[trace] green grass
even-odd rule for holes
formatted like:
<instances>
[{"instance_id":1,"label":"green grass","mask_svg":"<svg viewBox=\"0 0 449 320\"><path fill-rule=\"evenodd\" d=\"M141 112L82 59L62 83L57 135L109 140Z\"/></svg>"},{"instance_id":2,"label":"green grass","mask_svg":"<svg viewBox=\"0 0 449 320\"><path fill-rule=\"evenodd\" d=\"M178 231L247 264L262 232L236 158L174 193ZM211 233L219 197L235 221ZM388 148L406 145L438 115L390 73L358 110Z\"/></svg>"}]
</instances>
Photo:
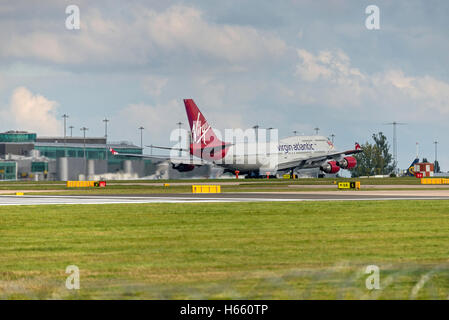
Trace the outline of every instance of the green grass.
<instances>
[{"instance_id":1,"label":"green grass","mask_svg":"<svg viewBox=\"0 0 449 320\"><path fill-rule=\"evenodd\" d=\"M88 188L73 189L57 191L51 191L51 192L43 190L40 192L27 193L27 195L93 195L131 195L142 196L152 194L182 194L191 193L191 186L174 186L169 188L159 187L151 187L130 189L126 188L117 188L113 189L109 188L104 189L94 188L86 189ZM338 190L337 187L333 188L301 188L299 189L286 187L286 188L275 187L271 188L249 187L227 186L222 186L221 189L222 193L228 193L253 192L251 193L270 192L292 193L301 192L308 192L337 191L342 192L355 191L350 189L344 189ZM429 190L429 188L421 187L417 186L416 188L362 188L356 192L373 191L410 191ZM431 191L440 190L449 190L449 187L443 187L439 188L432 188Z\"/></svg>"},{"instance_id":2,"label":"green grass","mask_svg":"<svg viewBox=\"0 0 449 320\"><path fill-rule=\"evenodd\" d=\"M179 298L208 299L212 298L323 299L347 298L358 299L406 299L412 296L413 289L425 274L430 278L416 294L416 299L447 298L449 294L449 210L447 201L365 201L359 202L235 203L205 204L89 205L16 206L0 208L0 298L14 299L31 298L98 299L135 298L166 299ZM65 267L74 264L80 268L81 290L71 292L65 288ZM380 269L381 290L370 291L365 288L365 267L372 264L378 265Z\"/></svg>"},{"instance_id":3,"label":"green grass","mask_svg":"<svg viewBox=\"0 0 449 320\"><path fill-rule=\"evenodd\" d=\"M334 181L351 181L358 180L362 182L362 184L373 185L385 185L402 184L406 185L413 184L420 184L420 180L413 177L397 177L395 178L361 178L363 179L355 178L317 178L295 179L294 180L288 179L237 179L198 179L188 180L184 179L176 180L137 180L129 181L131 180L117 181L107 181L112 184L119 183L131 183L129 184L146 182L148 183L155 182L159 183L190 182L193 184L198 183L231 182L238 182L241 184L247 184L247 183L264 185L268 184L279 185L291 184L306 185L318 185L322 184L324 185L333 184Z\"/></svg>"},{"instance_id":4,"label":"green grass","mask_svg":"<svg viewBox=\"0 0 449 320\"><path fill-rule=\"evenodd\" d=\"M57 181L41 181L37 182L33 181L8 181L0 182L0 191L9 191L13 194L15 191L32 190L32 194L87 195L116 194L140 194L171 193L191 193L191 184L204 183L209 183L211 184L227 182L238 182L240 185L222 185L222 192L290 192L313 191L327 191L337 189L335 182L346 181L353 181L357 179L339 178L325 178L321 179L299 179L295 180L285 179L241 179L237 180L231 179L206 179L184 180L149 180L115 181L107 181L107 188L67 188L65 182ZM414 185L414 190L429 189L428 186L420 184L420 180L412 177L401 177L399 178L373 178L359 179L362 184L362 191L371 189L363 186L374 185L397 185L397 188L375 189L378 190L413 190L411 189L403 189L400 185ZM441 185L441 190L447 190L449 187ZM170 187L163 187L163 183L169 183ZM189 184L187 185L177 185L176 183ZM297 185L302 187L290 187L293 185Z\"/></svg>"},{"instance_id":5,"label":"green grass","mask_svg":"<svg viewBox=\"0 0 449 320\"><path fill-rule=\"evenodd\" d=\"M111 180L107 181L108 185L123 184L132 185L138 183L193 183L191 184L201 183L237 182L241 184L278 185L286 185L290 184L305 185L326 185L333 184L334 181L351 181L358 180L367 185L393 185L397 184L402 185L420 185L420 180L413 177L397 177L395 178L325 178L289 179L223 179L188 179L166 180ZM57 181L0 181L0 189L11 187L35 187L44 186L50 188L64 187L65 182Z\"/></svg>"},{"instance_id":6,"label":"green grass","mask_svg":"<svg viewBox=\"0 0 449 320\"><path fill-rule=\"evenodd\" d=\"M122 181L107 181L107 188L67 188L64 182L4 182L0 183L0 190L7 190L12 192L25 190L42 191L35 194L41 194L90 195L107 194L143 194L166 193L190 193L192 184L202 183L206 182L212 184L223 182L238 182L240 185L222 185L222 192L290 192L313 191L327 191L337 189L335 182L357 180L341 178L335 179L325 178L327 179L301 179L297 180L279 179L263 179L221 180L214 179L182 180L150 180ZM365 179L359 179L362 184L362 191L366 190L370 190L369 185L394 185L398 188L375 189L378 190L412 190L401 188L402 185L408 185L413 186L413 190L429 189L428 185L421 185L419 179L411 177L403 178L387 178L379 179L375 178ZM447 190L449 185L441 185L441 190ZM170 187L164 187L162 183L169 183ZM178 185L179 182L189 185ZM433 186L429 186L434 190Z\"/></svg>"}]
</instances>

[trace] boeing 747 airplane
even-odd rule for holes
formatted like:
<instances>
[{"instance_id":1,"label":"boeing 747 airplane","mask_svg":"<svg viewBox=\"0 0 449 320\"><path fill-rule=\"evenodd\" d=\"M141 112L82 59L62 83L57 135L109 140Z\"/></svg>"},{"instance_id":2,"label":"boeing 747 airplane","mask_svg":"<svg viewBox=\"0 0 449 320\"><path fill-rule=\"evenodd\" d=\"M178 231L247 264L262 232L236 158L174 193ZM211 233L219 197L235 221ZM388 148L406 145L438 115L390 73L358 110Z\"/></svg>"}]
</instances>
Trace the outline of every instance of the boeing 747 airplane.
<instances>
[{"instance_id":1,"label":"boeing 747 airplane","mask_svg":"<svg viewBox=\"0 0 449 320\"><path fill-rule=\"evenodd\" d=\"M160 157L149 155L123 154L110 149L113 155L152 159L156 161L170 161L174 169L181 172L190 171L199 166L206 164L213 164L224 168L225 172L245 174L252 177L270 175L302 169L318 168L324 173L337 173L341 169L351 169L357 165L357 161L352 155L363 151L357 142L353 150L337 151L331 141L323 136L292 136L273 142L268 141L261 149L261 143L247 142L236 143L222 141L216 134L192 99L185 99L184 103L190 127L190 144L189 149L169 147L152 147L187 152L191 157Z\"/></svg>"}]
</instances>

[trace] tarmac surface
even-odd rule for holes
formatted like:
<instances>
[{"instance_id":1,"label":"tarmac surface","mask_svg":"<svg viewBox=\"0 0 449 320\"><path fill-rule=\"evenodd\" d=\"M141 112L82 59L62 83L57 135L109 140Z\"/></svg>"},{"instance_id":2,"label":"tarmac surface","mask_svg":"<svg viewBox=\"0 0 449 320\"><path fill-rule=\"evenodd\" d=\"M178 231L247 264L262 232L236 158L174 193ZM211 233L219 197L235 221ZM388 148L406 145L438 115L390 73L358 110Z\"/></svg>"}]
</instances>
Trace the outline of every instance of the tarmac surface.
<instances>
[{"instance_id":1,"label":"tarmac surface","mask_svg":"<svg viewBox=\"0 0 449 320\"><path fill-rule=\"evenodd\" d=\"M390 200L449 200L449 192L445 190L439 190L440 192L435 191L429 192L412 192L408 191L404 192L383 192L377 191L367 192L356 191L312 192L280 193L232 193L210 194L185 194L175 193L171 194L123 195L85 195L81 196L59 195L25 195L21 196L9 195L0 195L0 205L28 205L63 204L117 204L126 203L130 204L137 203L190 203L213 202L253 202L276 201L349 201Z\"/></svg>"}]
</instances>

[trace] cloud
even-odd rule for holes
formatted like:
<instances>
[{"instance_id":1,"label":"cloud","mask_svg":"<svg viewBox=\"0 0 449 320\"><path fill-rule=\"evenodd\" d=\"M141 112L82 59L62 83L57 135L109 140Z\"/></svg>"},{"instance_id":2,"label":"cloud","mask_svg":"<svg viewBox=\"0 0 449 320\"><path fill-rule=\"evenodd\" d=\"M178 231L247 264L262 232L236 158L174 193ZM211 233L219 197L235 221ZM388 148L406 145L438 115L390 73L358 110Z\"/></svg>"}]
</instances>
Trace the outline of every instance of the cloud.
<instances>
[{"instance_id":1,"label":"cloud","mask_svg":"<svg viewBox=\"0 0 449 320\"><path fill-rule=\"evenodd\" d=\"M432 119L440 119L441 115L449 114L449 84L428 75L422 76L407 76L402 70L394 69L382 71L372 74L365 73L356 68L351 66L349 57L341 50L332 51L322 51L315 55L306 50L300 48L297 52L300 60L296 67L296 75L302 80L301 93L297 95L303 103L324 104L338 110L359 110L369 116L374 114L383 118L387 114L394 114L411 119L425 121ZM366 107L375 106L370 109Z\"/></svg>"},{"instance_id":2,"label":"cloud","mask_svg":"<svg viewBox=\"0 0 449 320\"><path fill-rule=\"evenodd\" d=\"M179 114L181 110L183 110L180 102L176 100L171 100L166 103L149 104L141 103L130 104L116 114L114 122L120 123L124 131L125 130L133 130L137 133L137 128L141 126L145 128L145 134L150 134L151 136L168 137L172 129L176 128L176 122L182 120L168 115L174 115Z\"/></svg>"},{"instance_id":3,"label":"cloud","mask_svg":"<svg viewBox=\"0 0 449 320\"><path fill-rule=\"evenodd\" d=\"M299 49L297 50L298 56L302 59L302 63L297 65L297 74L301 76L304 80L312 82L321 78L328 80L334 83L345 84L351 81L364 80L365 76L357 69L350 66L350 59L343 51L339 50L334 53L327 51L322 51L316 56L305 50Z\"/></svg>"},{"instance_id":4,"label":"cloud","mask_svg":"<svg viewBox=\"0 0 449 320\"><path fill-rule=\"evenodd\" d=\"M267 56L278 56L282 54L286 47L284 42L275 36L266 32L263 33L252 27L246 26L240 26L225 24L220 25L208 22L204 20L202 12L194 8L176 5L161 13L153 11L148 11L145 19L147 27L146 29L152 41L160 48L171 51L182 48L187 51L201 53L205 55L227 60L231 62L252 60Z\"/></svg>"},{"instance_id":5,"label":"cloud","mask_svg":"<svg viewBox=\"0 0 449 320\"><path fill-rule=\"evenodd\" d=\"M40 135L61 135L61 123L56 117L56 110L58 106L57 102L49 100L43 96L38 94L34 95L26 87L17 87L12 94L9 109L4 114L12 121L18 130L24 130L36 132Z\"/></svg>"},{"instance_id":6,"label":"cloud","mask_svg":"<svg viewBox=\"0 0 449 320\"><path fill-rule=\"evenodd\" d=\"M143 79L142 84L143 90L147 93L152 96L159 96L162 92L162 90L166 85L168 81L168 78L156 76L148 76Z\"/></svg>"},{"instance_id":7,"label":"cloud","mask_svg":"<svg viewBox=\"0 0 449 320\"><path fill-rule=\"evenodd\" d=\"M223 63L244 65L280 57L286 51L286 44L273 33L258 30L253 27L227 24L219 24L205 20L203 12L195 8L181 5L173 5L165 10L159 11L138 6L134 7L128 12L129 16L122 15L106 16L98 9L86 9L81 12L81 30L71 31L55 26L53 22L40 22L38 29L32 28L34 24L29 22L29 28L0 28L0 38L4 40L0 55L7 58L24 58L69 65L88 64L101 64L118 63L128 65L139 65L156 62L154 60L176 62L180 66L186 66L185 61L202 63L206 60L219 61Z\"/></svg>"},{"instance_id":8,"label":"cloud","mask_svg":"<svg viewBox=\"0 0 449 320\"><path fill-rule=\"evenodd\" d=\"M427 75L422 77L413 77L407 76L400 70L392 70L375 76L372 82L380 88L384 88L389 95L397 94L404 100L411 103L412 107L416 107L417 116L421 116L428 113L435 112L440 115L447 115L449 112L449 84Z\"/></svg>"},{"instance_id":9,"label":"cloud","mask_svg":"<svg viewBox=\"0 0 449 320\"><path fill-rule=\"evenodd\" d=\"M120 123L123 132L135 132L136 138L138 134L138 127L144 126L144 136L151 138L146 138L144 144L149 145L150 143L154 144L173 145L170 141L170 136L173 131L178 129L177 122L181 121L183 124L182 128L190 131L183 103L184 102L175 99L162 103L149 104L141 103L130 104L116 114L112 120L115 123ZM242 123L242 116L219 110L210 110L200 103L200 101L196 101L199 107L214 130L220 130L223 135L226 128L246 128Z\"/></svg>"}]
</instances>

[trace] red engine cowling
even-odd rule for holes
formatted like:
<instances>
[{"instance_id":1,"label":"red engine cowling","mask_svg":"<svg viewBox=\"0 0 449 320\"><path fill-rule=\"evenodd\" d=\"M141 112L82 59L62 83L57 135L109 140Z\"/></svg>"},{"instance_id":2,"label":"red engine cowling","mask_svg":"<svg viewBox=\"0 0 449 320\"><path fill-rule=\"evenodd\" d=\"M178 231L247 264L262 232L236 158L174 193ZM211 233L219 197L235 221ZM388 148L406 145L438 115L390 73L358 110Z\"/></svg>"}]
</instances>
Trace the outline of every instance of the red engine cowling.
<instances>
[{"instance_id":1,"label":"red engine cowling","mask_svg":"<svg viewBox=\"0 0 449 320\"><path fill-rule=\"evenodd\" d=\"M357 161L355 157L349 156L350 157L346 157L342 160L337 163L337 165L343 169L351 169L357 166Z\"/></svg>"},{"instance_id":2,"label":"red engine cowling","mask_svg":"<svg viewBox=\"0 0 449 320\"><path fill-rule=\"evenodd\" d=\"M332 173L337 173L340 169L336 161L328 161L328 162L320 167L320 170L324 172L329 174Z\"/></svg>"}]
</instances>

